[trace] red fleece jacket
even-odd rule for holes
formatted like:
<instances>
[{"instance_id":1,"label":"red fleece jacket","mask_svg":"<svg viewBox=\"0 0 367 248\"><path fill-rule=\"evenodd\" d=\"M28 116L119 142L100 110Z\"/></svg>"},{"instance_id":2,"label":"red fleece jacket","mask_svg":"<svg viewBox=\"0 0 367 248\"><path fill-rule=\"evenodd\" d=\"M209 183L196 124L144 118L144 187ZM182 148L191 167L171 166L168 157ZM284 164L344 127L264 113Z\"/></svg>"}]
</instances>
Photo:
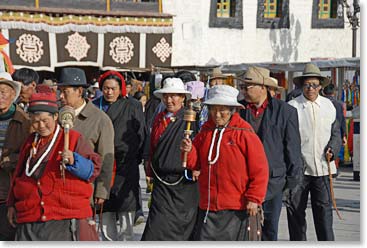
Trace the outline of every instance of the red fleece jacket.
<instances>
[{"instance_id":1,"label":"red fleece jacket","mask_svg":"<svg viewBox=\"0 0 367 248\"><path fill-rule=\"evenodd\" d=\"M219 153L219 157L216 163L210 166L210 202L209 207L210 211L231 210L245 210L248 200L260 204L264 201L266 192L269 174L268 163L262 143L250 125L239 116L236 112L232 117L229 124L223 134ZM199 182L200 194L200 208L206 210L208 205L209 169L208 156L213 135L215 128L215 124L211 119L205 123L200 132L194 139L193 144L193 148L188 155L188 169L200 170ZM219 135L218 131L212 153L212 161L216 155L216 149Z\"/></svg>"}]
</instances>

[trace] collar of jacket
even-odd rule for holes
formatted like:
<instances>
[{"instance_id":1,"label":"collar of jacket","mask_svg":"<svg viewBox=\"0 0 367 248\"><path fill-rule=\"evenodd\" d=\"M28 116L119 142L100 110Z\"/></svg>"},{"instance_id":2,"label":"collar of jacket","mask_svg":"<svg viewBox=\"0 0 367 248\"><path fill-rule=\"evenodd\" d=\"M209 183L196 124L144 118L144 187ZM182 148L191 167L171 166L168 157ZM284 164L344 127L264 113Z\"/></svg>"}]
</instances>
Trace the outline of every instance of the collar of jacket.
<instances>
[{"instance_id":1,"label":"collar of jacket","mask_svg":"<svg viewBox=\"0 0 367 248\"><path fill-rule=\"evenodd\" d=\"M13 120L21 123L25 122L28 118L27 114L26 114L22 108L17 105L16 104L16 108L15 113L12 119Z\"/></svg>"},{"instance_id":2,"label":"collar of jacket","mask_svg":"<svg viewBox=\"0 0 367 248\"><path fill-rule=\"evenodd\" d=\"M83 115L82 116L87 118L87 117L92 115L95 114L95 109L91 106L95 107L93 103L88 99L84 98L85 102L86 100L86 105L81 111L79 114L79 115Z\"/></svg>"}]
</instances>

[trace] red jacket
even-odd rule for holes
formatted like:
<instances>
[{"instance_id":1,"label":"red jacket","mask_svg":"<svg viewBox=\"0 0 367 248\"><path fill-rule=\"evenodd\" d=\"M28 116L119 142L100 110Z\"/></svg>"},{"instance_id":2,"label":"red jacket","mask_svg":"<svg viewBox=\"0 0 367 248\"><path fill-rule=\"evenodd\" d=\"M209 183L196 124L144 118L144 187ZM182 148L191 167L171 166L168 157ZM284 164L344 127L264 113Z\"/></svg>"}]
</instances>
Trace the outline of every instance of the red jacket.
<instances>
[{"instance_id":1,"label":"red jacket","mask_svg":"<svg viewBox=\"0 0 367 248\"><path fill-rule=\"evenodd\" d=\"M267 160L262 143L250 125L239 116L236 112L232 117L229 124L225 130L222 137L218 160L215 164L211 165L210 182L210 203L209 207L210 211L231 210L242 210L246 209L247 202L250 201L260 204L264 201L268 182L269 172ZM200 170L199 182L200 196L200 208L206 211L208 204L208 174L209 168L208 155L215 127L215 123L209 119L203 126L200 132L194 139L193 144L193 148L188 155L188 169ZM218 130L216 141L214 145L211 159L213 160L216 155L216 147L219 135Z\"/></svg>"},{"instance_id":2,"label":"red jacket","mask_svg":"<svg viewBox=\"0 0 367 248\"><path fill-rule=\"evenodd\" d=\"M70 219L72 218L83 219L92 216L90 201L93 191L91 183L99 174L101 166L101 161L99 155L93 152L90 146L88 145L77 131L70 130L69 137L69 149L88 159L92 160L94 165L94 171L92 176L89 180L89 182L82 180L65 170L65 185L61 176L59 166L61 161L61 157L57 152L63 150L64 145L63 130L61 129L54 145L50 152L49 157L42 176L37 180L32 177L25 176L25 166L31 145L34 138L34 134L28 138L21 151L19 160L15 171L11 189L9 194L7 206L15 206L17 213L17 223Z\"/></svg>"}]
</instances>

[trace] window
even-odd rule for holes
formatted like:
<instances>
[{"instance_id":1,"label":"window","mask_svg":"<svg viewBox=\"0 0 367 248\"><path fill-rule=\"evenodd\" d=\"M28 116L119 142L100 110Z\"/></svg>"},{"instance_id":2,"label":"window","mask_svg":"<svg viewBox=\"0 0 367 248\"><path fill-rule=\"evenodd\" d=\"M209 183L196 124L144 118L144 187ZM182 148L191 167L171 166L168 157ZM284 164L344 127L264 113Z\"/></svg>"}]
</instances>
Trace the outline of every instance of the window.
<instances>
[{"instance_id":1,"label":"window","mask_svg":"<svg viewBox=\"0 0 367 248\"><path fill-rule=\"evenodd\" d=\"M211 0L210 12L209 21L209 27L228 28L234 28L241 29L243 28L242 5L242 0Z\"/></svg>"},{"instance_id":2,"label":"window","mask_svg":"<svg viewBox=\"0 0 367 248\"><path fill-rule=\"evenodd\" d=\"M264 18L280 18L282 15L282 1L272 0L264 0Z\"/></svg>"},{"instance_id":3,"label":"window","mask_svg":"<svg viewBox=\"0 0 367 248\"><path fill-rule=\"evenodd\" d=\"M289 0L258 0L257 23L257 28L289 28Z\"/></svg>"},{"instance_id":4,"label":"window","mask_svg":"<svg viewBox=\"0 0 367 248\"><path fill-rule=\"evenodd\" d=\"M338 5L339 4L341 0L313 0L312 19L312 28L344 28L344 17L345 16L339 17L337 13Z\"/></svg>"},{"instance_id":5,"label":"window","mask_svg":"<svg viewBox=\"0 0 367 248\"><path fill-rule=\"evenodd\" d=\"M318 15L319 19L323 19L336 18L338 17L337 14L338 1L328 0L319 0L319 5Z\"/></svg>"}]
</instances>

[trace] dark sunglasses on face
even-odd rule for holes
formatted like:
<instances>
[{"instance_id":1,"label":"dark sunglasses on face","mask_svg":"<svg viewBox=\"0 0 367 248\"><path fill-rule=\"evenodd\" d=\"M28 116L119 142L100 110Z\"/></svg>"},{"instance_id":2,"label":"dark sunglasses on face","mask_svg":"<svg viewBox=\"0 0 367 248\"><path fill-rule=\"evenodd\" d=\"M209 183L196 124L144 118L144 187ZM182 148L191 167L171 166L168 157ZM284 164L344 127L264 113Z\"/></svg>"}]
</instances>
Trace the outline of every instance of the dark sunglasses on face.
<instances>
[{"instance_id":1,"label":"dark sunglasses on face","mask_svg":"<svg viewBox=\"0 0 367 248\"><path fill-rule=\"evenodd\" d=\"M312 89L310 88L315 89L316 89L321 85L317 84L304 84L303 87L305 89Z\"/></svg>"}]
</instances>

